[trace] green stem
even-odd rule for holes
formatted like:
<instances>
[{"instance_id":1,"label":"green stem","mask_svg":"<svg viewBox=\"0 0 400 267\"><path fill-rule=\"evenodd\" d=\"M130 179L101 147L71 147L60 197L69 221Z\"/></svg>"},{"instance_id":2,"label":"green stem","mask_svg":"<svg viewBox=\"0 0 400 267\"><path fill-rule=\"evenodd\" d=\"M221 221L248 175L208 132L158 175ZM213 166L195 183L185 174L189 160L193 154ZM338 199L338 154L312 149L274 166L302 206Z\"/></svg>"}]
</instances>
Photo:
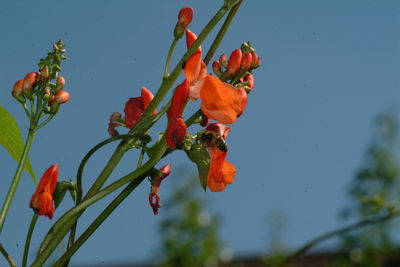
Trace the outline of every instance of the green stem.
<instances>
[{"instance_id":1,"label":"green stem","mask_svg":"<svg viewBox=\"0 0 400 267\"><path fill-rule=\"evenodd\" d=\"M209 49L204 59L205 64L208 65L210 61L214 55L217 49L224 37L239 8L242 3L242 1L239 2L233 6L226 19L221 27L221 28Z\"/></svg>"},{"instance_id":2,"label":"green stem","mask_svg":"<svg viewBox=\"0 0 400 267\"><path fill-rule=\"evenodd\" d=\"M55 223L43 241L37 258L33 266L40 266L49 256L65 235L84 209L114 191L128 182L132 181L152 168L164 154L166 148L164 139L162 146L152 158L144 165L140 168L108 186L102 190L99 190L119 160L125 152L120 149L124 142L118 147L98 178L93 186L89 190L82 203L67 212ZM143 113L141 118L135 127L129 131L130 133L147 130L143 125L148 124L149 118L153 112L159 105L182 71L182 65L197 49L210 32L230 8L223 6L214 16L202 31L197 39L180 60L168 78L164 79L161 85L152 101Z\"/></svg>"},{"instance_id":3,"label":"green stem","mask_svg":"<svg viewBox=\"0 0 400 267\"><path fill-rule=\"evenodd\" d=\"M44 121L36 127L36 131L38 130L47 124L55 115L53 114L51 115Z\"/></svg>"},{"instance_id":4,"label":"green stem","mask_svg":"<svg viewBox=\"0 0 400 267\"><path fill-rule=\"evenodd\" d=\"M155 166L166 150L165 138L163 138L159 144L159 147L153 157L148 160L144 165L101 190L89 198L85 199L78 205L66 212L54 225L43 241L39 250L39 254L32 266L42 266L43 264L61 241L83 210L128 183L133 181L140 183L151 169Z\"/></svg>"},{"instance_id":5,"label":"green stem","mask_svg":"<svg viewBox=\"0 0 400 267\"><path fill-rule=\"evenodd\" d=\"M400 212L395 212L397 213L392 213L385 215L379 217L366 219L361 221L339 229L324 234L312 240L307 243L294 253L287 257L283 262L278 265L281 266L285 266L308 251L310 249L319 243L332 237L346 233L354 230L374 224L382 223L400 216Z\"/></svg>"},{"instance_id":6,"label":"green stem","mask_svg":"<svg viewBox=\"0 0 400 267\"><path fill-rule=\"evenodd\" d=\"M30 245L30 243L32 235L34 229L38 218L38 214L35 212L33 215L29 228L26 238L24 250L23 256L22 267L26 267L27 263L27 259Z\"/></svg>"},{"instance_id":7,"label":"green stem","mask_svg":"<svg viewBox=\"0 0 400 267\"><path fill-rule=\"evenodd\" d=\"M67 250L57 261L54 265L57 266L67 266L70 259L73 255L81 246L97 229L120 204L141 182L146 176L140 177L136 180L129 183L129 184L103 211L88 227L79 237L74 243L69 246ZM142 149L138 160L137 167L138 169L142 164L145 153L146 152Z\"/></svg>"},{"instance_id":8,"label":"green stem","mask_svg":"<svg viewBox=\"0 0 400 267\"><path fill-rule=\"evenodd\" d=\"M12 258L11 257L2 245L1 243L0 245L0 251L7 261L11 267L16 267L16 265Z\"/></svg>"},{"instance_id":9,"label":"green stem","mask_svg":"<svg viewBox=\"0 0 400 267\"><path fill-rule=\"evenodd\" d=\"M0 213L0 234L1 232L9 209L13 199L25 166L26 161L33 142L35 133L35 129L34 127L30 127L26 141L24 147L18 166L11 184L1 210Z\"/></svg>"},{"instance_id":10,"label":"green stem","mask_svg":"<svg viewBox=\"0 0 400 267\"><path fill-rule=\"evenodd\" d=\"M25 112L29 120L30 117L30 114L27 106L26 103L23 103L22 105Z\"/></svg>"},{"instance_id":11,"label":"green stem","mask_svg":"<svg viewBox=\"0 0 400 267\"><path fill-rule=\"evenodd\" d=\"M164 80L166 78L168 78L169 74L169 68L172 55L177 43L177 41L180 39L175 37L172 43L171 44L167 57L166 61L165 68L163 76Z\"/></svg>"}]
</instances>

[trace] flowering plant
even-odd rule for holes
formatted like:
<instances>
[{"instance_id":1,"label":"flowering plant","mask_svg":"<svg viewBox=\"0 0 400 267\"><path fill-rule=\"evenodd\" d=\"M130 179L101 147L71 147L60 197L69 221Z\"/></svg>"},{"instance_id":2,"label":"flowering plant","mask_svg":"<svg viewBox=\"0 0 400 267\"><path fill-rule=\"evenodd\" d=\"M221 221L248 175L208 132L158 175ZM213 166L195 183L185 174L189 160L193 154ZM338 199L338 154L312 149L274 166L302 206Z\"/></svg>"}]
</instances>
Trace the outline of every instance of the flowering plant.
<instances>
[{"instance_id":1,"label":"flowering plant","mask_svg":"<svg viewBox=\"0 0 400 267\"><path fill-rule=\"evenodd\" d=\"M117 112L111 114L108 123L108 132L111 137L94 146L84 157L78 169L76 181L58 181L59 165L55 164L45 171L33 194L29 205L34 210L25 245L22 266L26 266L31 237L39 215L44 215L51 219L55 216L57 220L45 236L42 242L32 266L42 266L65 236L69 235L67 249L54 265L58 266L67 265L71 257L127 196L148 177L150 182L149 204L155 215L161 206L160 187L162 182L171 172L171 162L160 168L156 167L161 159L170 155L176 150L183 150L191 161L197 166L200 183L204 190L216 192L225 190L226 186L233 183L236 172L235 166L226 160L228 149L226 139L231 128L226 124L232 124L244 113L248 100L248 94L252 92L254 85L253 71L260 65L261 61L250 42L244 43L230 54L229 59L225 53L212 63L212 68L208 66L243 0L225 0L222 6L205 26L198 36L188 29L194 14L192 7L183 7L178 14L178 20L173 32L173 39L167 57L161 85L156 92L143 87L140 96L131 98L125 103L124 114ZM34 177L28 157L35 134L61 111L61 106L71 98L65 89L65 79L59 75L66 50L62 41L57 41L46 58L40 60L38 72L28 73L24 79L17 81L12 90L12 95L22 106L29 120L30 125L25 145L12 143L13 134L1 136L2 144L19 163L18 167L0 213L0 235L23 170L27 170ZM93 154L102 147L114 141L120 142L101 173L85 193L82 187L83 171L86 164ZM125 185L125 187L86 229L76 239L76 231L79 219L85 209ZM126 152L132 149L140 149L140 154L136 169L107 186L103 186ZM170 70L171 58L177 43L183 36L186 40L187 50L173 69ZM201 45L213 29L226 15L225 20L208 51L204 54ZM76 205L63 214L56 214L55 210L68 191ZM149 133L149 129L166 115L165 131L154 142ZM184 116L185 108L192 101L200 101L200 109L185 120ZM170 100L161 108L158 107L176 83L182 71L183 77L171 94ZM0 109L10 120L0 119L1 127L7 127L14 123L11 115L6 110ZM1 251L11 266L15 265L10 255L6 254L6 249L0 244ZM195 133L188 129L196 123L204 127ZM128 129L126 134L120 134L118 127L124 127Z\"/></svg>"}]
</instances>

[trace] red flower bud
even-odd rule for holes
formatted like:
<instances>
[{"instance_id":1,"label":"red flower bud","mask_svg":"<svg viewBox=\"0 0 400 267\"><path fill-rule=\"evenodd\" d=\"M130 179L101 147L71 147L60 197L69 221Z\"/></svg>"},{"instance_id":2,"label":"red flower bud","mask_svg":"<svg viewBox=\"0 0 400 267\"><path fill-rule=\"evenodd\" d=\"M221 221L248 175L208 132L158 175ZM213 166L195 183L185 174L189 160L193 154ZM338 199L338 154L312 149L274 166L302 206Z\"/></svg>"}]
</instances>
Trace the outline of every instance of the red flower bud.
<instances>
[{"instance_id":1,"label":"red flower bud","mask_svg":"<svg viewBox=\"0 0 400 267\"><path fill-rule=\"evenodd\" d=\"M224 74L226 79L232 79L237 73L240 68L241 64L242 57L242 53L240 49L235 49L231 54L228 63L227 70Z\"/></svg>"},{"instance_id":2,"label":"red flower bud","mask_svg":"<svg viewBox=\"0 0 400 267\"><path fill-rule=\"evenodd\" d=\"M238 89L242 98L241 107L241 113L240 111L237 115L237 117L240 117L244 111L247 105L248 99L248 97L246 91L242 88L238 88L237 91Z\"/></svg>"},{"instance_id":3,"label":"red flower bud","mask_svg":"<svg viewBox=\"0 0 400 267\"><path fill-rule=\"evenodd\" d=\"M184 106L188 98L189 92L189 83L186 79L176 88L171 101L171 105L168 111L167 110L167 115L168 119L170 119L177 118L182 116Z\"/></svg>"},{"instance_id":4,"label":"red flower bud","mask_svg":"<svg viewBox=\"0 0 400 267\"><path fill-rule=\"evenodd\" d=\"M217 76L221 76L222 74L221 66L219 60L217 60L213 62L212 67L214 72Z\"/></svg>"},{"instance_id":5,"label":"red flower bud","mask_svg":"<svg viewBox=\"0 0 400 267\"><path fill-rule=\"evenodd\" d=\"M251 69L254 69L260 66L261 62L261 60L258 56L256 52L251 52L252 56L252 62Z\"/></svg>"},{"instance_id":6,"label":"red flower bud","mask_svg":"<svg viewBox=\"0 0 400 267\"><path fill-rule=\"evenodd\" d=\"M55 96L54 100L52 102L60 104L66 103L70 98L70 94L66 91L63 90L63 91L58 92Z\"/></svg>"},{"instance_id":7,"label":"red flower bud","mask_svg":"<svg viewBox=\"0 0 400 267\"><path fill-rule=\"evenodd\" d=\"M167 130L166 137L166 141L168 145L171 149L175 149L178 144L182 143L186 133L186 125L184 121L181 117L177 118L173 118L169 123Z\"/></svg>"},{"instance_id":8,"label":"red flower bud","mask_svg":"<svg viewBox=\"0 0 400 267\"><path fill-rule=\"evenodd\" d=\"M18 101L23 104L24 102L25 104L26 100L23 93L23 84L24 80L20 80L15 83L11 93L12 93L12 96Z\"/></svg>"},{"instance_id":9,"label":"red flower bud","mask_svg":"<svg viewBox=\"0 0 400 267\"><path fill-rule=\"evenodd\" d=\"M178 15L178 21L175 28L174 32L174 36L178 38L182 37L183 34L186 28L192 20L193 18L193 13L194 13L192 8L188 6L186 6L181 9Z\"/></svg>"},{"instance_id":10,"label":"red flower bud","mask_svg":"<svg viewBox=\"0 0 400 267\"><path fill-rule=\"evenodd\" d=\"M38 74L34 72L31 72L26 75L23 82L23 92L26 97L31 100L35 99L34 98L34 93L33 88L37 80L38 76Z\"/></svg>"},{"instance_id":11,"label":"red flower bud","mask_svg":"<svg viewBox=\"0 0 400 267\"><path fill-rule=\"evenodd\" d=\"M144 109L146 109L151 102L153 100L154 96L151 91L144 87L142 87L141 90L141 96L143 100ZM152 114L153 115L157 114L157 112L155 109Z\"/></svg>"},{"instance_id":12,"label":"red flower bud","mask_svg":"<svg viewBox=\"0 0 400 267\"><path fill-rule=\"evenodd\" d=\"M227 68L228 61L227 59L227 55L224 53L220 56L219 60L220 64L224 67Z\"/></svg>"},{"instance_id":13,"label":"red flower bud","mask_svg":"<svg viewBox=\"0 0 400 267\"><path fill-rule=\"evenodd\" d=\"M252 54L248 52L245 52L243 56L241 62L241 69L247 71L251 69L253 61L252 62L253 58L252 60Z\"/></svg>"},{"instance_id":14,"label":"red flower bud","mask_svg":"<svg viewBox=\"0 0 400 267\"><path fill-rule=\"evenodd\" d=\"M36 212L40 215L44 215L52 219L54 213L53 194L57 184L58 177L58 173L59 165L55 164L48 169L46 171L43 175L30 201L30 207Z\"/></svg>"}]
</instances>

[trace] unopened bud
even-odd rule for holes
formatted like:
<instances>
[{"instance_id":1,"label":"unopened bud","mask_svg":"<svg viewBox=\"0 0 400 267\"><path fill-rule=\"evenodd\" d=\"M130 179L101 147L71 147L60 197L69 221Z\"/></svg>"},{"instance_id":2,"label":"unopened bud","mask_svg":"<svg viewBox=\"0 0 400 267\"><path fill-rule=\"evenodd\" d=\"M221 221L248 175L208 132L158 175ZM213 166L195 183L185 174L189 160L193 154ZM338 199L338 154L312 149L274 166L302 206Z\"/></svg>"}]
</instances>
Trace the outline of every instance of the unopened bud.
<instances>
[{"instance_id":1,"label":"unopened bud","mask_svg":"<svg viewBox=\"0 0 400 267\"><path fill-rule=\"evenodd\" d=\"M51 102L55 103L53 102L60 104L66 103L70 98L70 94L66 91L62 91L58 92L55 96L54 100Z\"/></svg>"},{"instance_id":2,"label":"unopened bud","mask_svg":"<svg viewBox=\"0 0 400 267\"><path fill-rule=\"evenodd\" d=\"M241 62L241 69L245 71L247 71L251 69L253 61L252 60L252 54L248 52L245 52L243 56Z\"/></svg>"},{"instance_id":3,"label":"unopened bud","mask_svg":"<svg viewBox=\"0 0 400 267\"><path fill-rule=\"evenodd\" d=\"M261 62L261 60L258 56L256 52L251 52L252 56L252 62L251 69L254 69L260 66Z\"/></svg>"},{"instance_id":4,"label":"unopened bud","mask_svg":"<svg viewBox=\"0 0 400 267\"><path fill-rule=\"evenodd\" d=\"M23 81L23 92L26 97L31 100L35 99L34 98L34 92L33 88L37 80L38 76L38 74L34 72L31 72L26 75Z\"/></svg>"},{"instance_id":5,"label":"unopened bud","mask_svg":"<svg viewBox=\"0 0 400 267\"><path fill-rule=\"evenodd\" d=\"M228 63L227 59L227 55L224 53L220 56L219 60L220 64L224 67L227 68Z\"/></svg>"},{"instance_id":6,"label":"unopened bud","mask_svg":"<svg viewBox=\"0 0 400 267\"><path fill-rule=\"evenodd\" d=\"M46 66L45 66L41 69L40 74L40 78L44 80L48 79L49 77L49 68Z\"/></svg>"},{"instance_id":7,"label":"unopened bud","mask_svg":"<svg viewBox=\"0 0 400 267\"><path fill-rule=\"evenodd\" d=\"M65 88L65 80L63 76L58 76L56 81L56 85L54 89L54 93L56 94Z\"/></svg>"},{"instance_id":8,"label":"unopened bud","mask_svg":"<svg viewBox=\"0 0 400 267\"><path fill-rule=\"evenodd\" d=\"M182 37L187 26L189 25L193 18L193 13L194 13L192 8L188 6L186 6L181 9L178 15L178 21L175 28L174 32L174 36L177 38L181 38Z\"/></svg>"},{"instance_id":9,"label":"unopened bud","mask_svg":"<svg viewBox=\"0 0 400 267\"><path fill-rule=\"evenodd\" d=\"M240 49L235 49L231 54L228 63L227 69L225 73L224 72L225 79L232 79L237 73L240 68L241 64L242 57L242 53Z\"/></svg>"},{"instance_id":10,"label":"unopened bud","mask_svg":"<svg viewBox=\"0 0 400 267\"><path fill-rule=\"evenodd\" d=\"M217 60L213 62L212 67L215 74L219 77L223 74L222 73L220 62Z\"/></svg>"},{"instance_id":11,"label":"unopened bud","mask_svg":"<svg viewBox=\"0 0 400 267\"><path fill-rule=\"evenodd\" d=\"M24 80L20 80L15 83L11 93L12 93L12 96L18 101L23 104L24 102L25 104L26 100L23 93L23 84Z\"/></svg>"}]
</instances>

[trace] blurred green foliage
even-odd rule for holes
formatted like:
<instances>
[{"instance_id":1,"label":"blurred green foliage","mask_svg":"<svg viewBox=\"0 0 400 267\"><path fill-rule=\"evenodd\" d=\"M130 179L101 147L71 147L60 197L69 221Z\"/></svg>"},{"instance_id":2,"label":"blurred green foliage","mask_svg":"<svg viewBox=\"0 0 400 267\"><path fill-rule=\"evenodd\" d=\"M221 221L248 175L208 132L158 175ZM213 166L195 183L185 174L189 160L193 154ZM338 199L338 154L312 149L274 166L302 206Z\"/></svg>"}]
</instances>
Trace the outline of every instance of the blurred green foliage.
<instances>
[{"instance_id":1,"label":"blurred green foliage","mask_svg":"<svg viewBox=\"0 0 400 267\"><path fill-rule=\"evenodd\" d=\"M204 191L200 190L197 179L188 179L187 182L176 186L175 190L172 194L170 198L163 201L166 205L162 209L160 213L163 217L159 230L161 238L161 247L159 248L160 262L157 266L168 267L217 266L222 245L218 233L220 218L209 213L207 209L207 204Z\"/></svg>"},{"instance_id":2,"label":"blurred green foliage","mask_svg":"<svg viewBox=\"0 0 400 267\"><path fill-rule=\"evenodd\" d=\"M378 116L375 122L375 130L372 142L368 146L363 165L356 174L350 186L348 193L350 200L350 204L343 211L341 215L342 219L349 220L361 220L373 217L386 215L395 213L399 205L400 198L399 161L399 122L395 110L390 110ZM341 237L342 250L347 253L348 257L339 259L340 266L348 266L349 261L352 266L383 266L385 258L389 253L393 252L396 247L394 228L398 226L396 220L391 221L383 224L378 224L346 234Z\"/></svg>"}]
</instances>

